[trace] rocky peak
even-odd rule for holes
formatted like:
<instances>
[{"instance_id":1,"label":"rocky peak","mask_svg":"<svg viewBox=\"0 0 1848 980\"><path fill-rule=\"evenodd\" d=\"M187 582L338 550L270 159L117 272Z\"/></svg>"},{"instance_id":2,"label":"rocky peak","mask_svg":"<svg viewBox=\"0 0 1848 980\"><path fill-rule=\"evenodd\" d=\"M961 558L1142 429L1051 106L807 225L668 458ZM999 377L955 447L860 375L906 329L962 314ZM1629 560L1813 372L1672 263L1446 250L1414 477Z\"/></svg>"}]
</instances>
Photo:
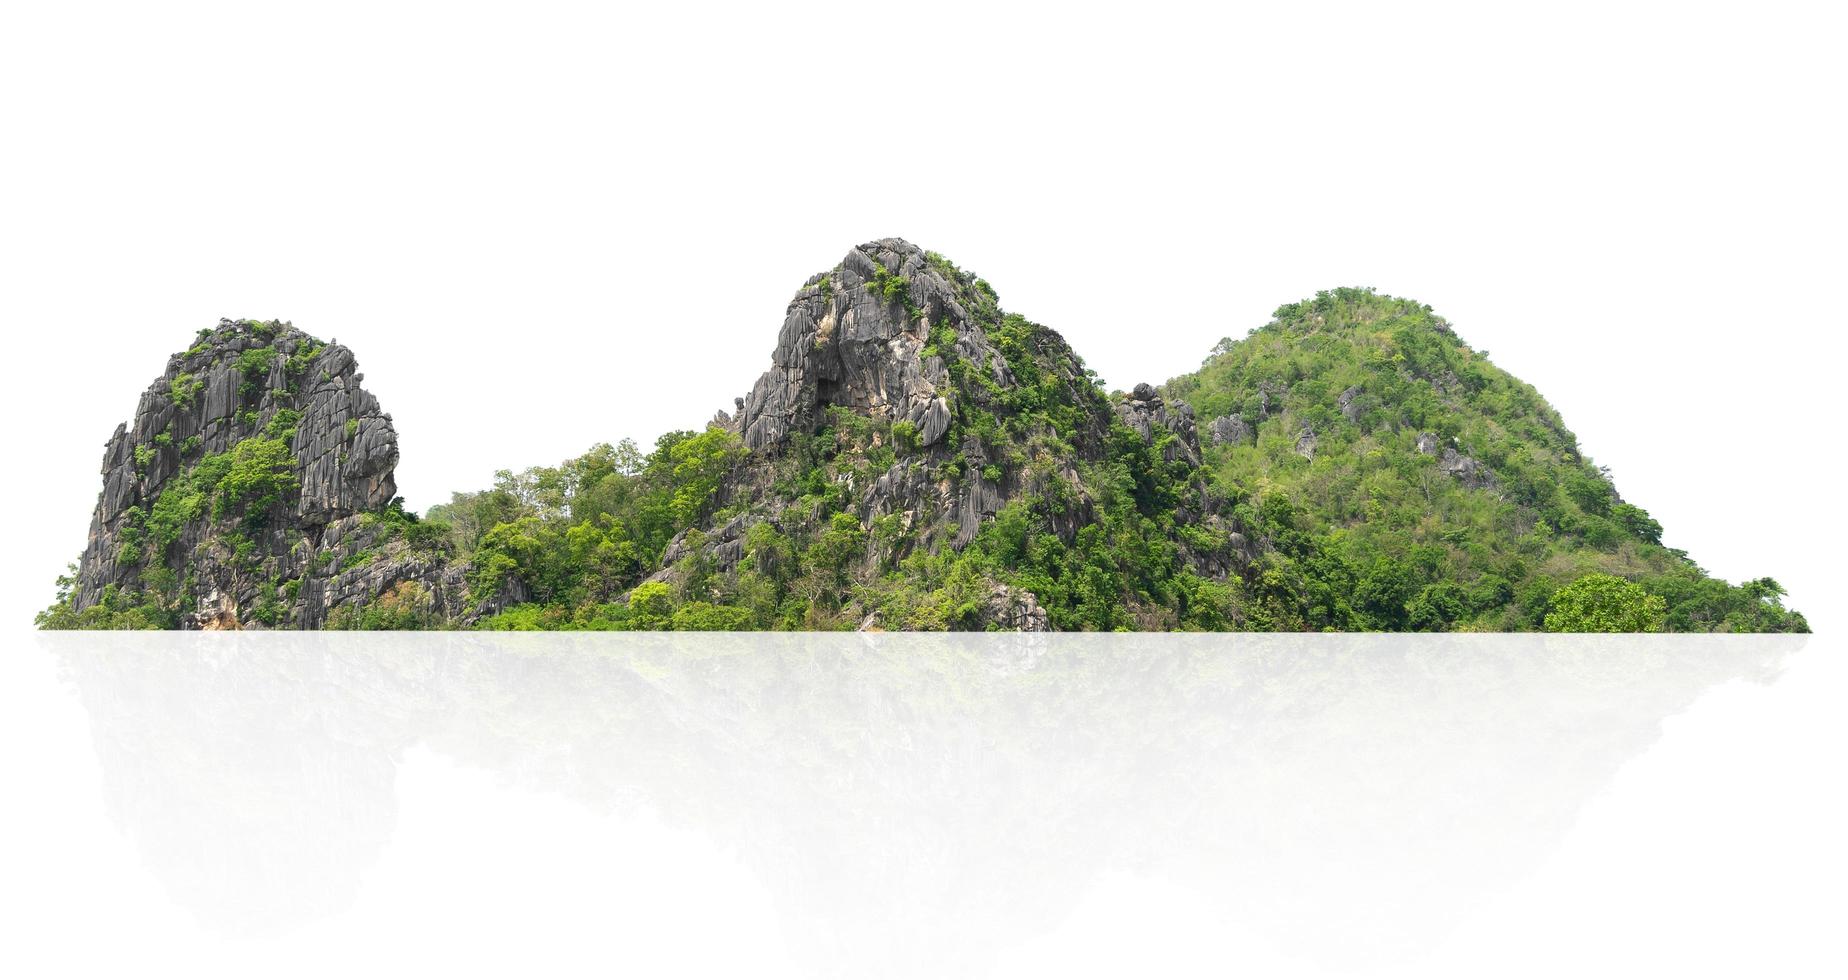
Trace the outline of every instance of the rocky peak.
<instances>
[{"instance_id":1,"label":"rocky peak","mask_svg":"<svg viewBox=\"0 0 1848 980\"><path fill-rule=\"evenodd\" d=\"M855 247L832 269L809 279L789 305L769 369L761 376L730 421L751 450L766 450L781 444L790 433L810 424L825 406L843 406L884 421L911 423L921 447L935 445L950 429L952 408L947 360L956 353L988 368L1000 383L1010 383L1006 362L982 328L982 320L993 321L997 308L994 294L980 281L906 241L888 238Z\"/></svg>"},{"instance_id":2,"label":"rocky peak","mask_svg":"<svg viewBox=\"0 0 1848 980\"><path fill-rule=\"evenodd\" d=\"M868 535L852 574L871 578L914 554L964 551L1001 512L1019 504L1031 521L1069 546L1097 518L1095 494L1083 470L1129 452L1109 437L1119 419L1157 451L1173 473L1192 471L1202 460L1192 407L1143 384L1130 396L1112 401L1058 333L1003 310L989 285L939 256L899 239L881 239L851 249L836 267L808 279L788 306L770 366L732 413L719 413L714 423L738 435L749 452L714 499L728 519L686 532L669 544L656 580L682 582L675 565L703 553L690 566L732 573L744 555L743 539L758 522L803 542L823 532L821 499L832 498ZM976 620L1005 628L1044 629L1048 616L1032 592L993 581L994 592L977 609ZM1196 517L1218 506L1200 484L1183 492L1185 514ZM893 625L882 613L864 618L868 627ZM1146 480L1150 465L1137 459L1132 468Z\"/></svg>"},{"instance_id":3,"label":"rocky peak","mask_svg":"<svg viewBox=\"0 0 1848 980\"><path fill-rule=\"evenodd\" d=\"M284 322L222 319L216 328L200 332L193 347L171 356L165 370L141 395L133 422L119 426L107 445L102 467L106 487L97 514L105 524L117 519L127 507L153 499L176 474L205 457L227 453L245 439L292 432L291 449L300 470L301 491L291 503L301 523L322 525L350 514L383 507L396 493L392 474L399 456L395 430L375 397L363 389L352 351L336 343L324 343Z\"/></svg>"},{"instance_id":4,"label":"rocky peak","mask_svg":"<svg viewBox=\"0 0 1848 980\"><path fill-rule=\"evenodd\" d=\"M315 577L370 547L376 534L360 532L361 518L385 510L394 500L398 444L391 418L362 383L353 352L337 343L325 343L282 321L226 320L199 332L192 347L174 355L141 396L133 420L118 427L106 445L101 468L103 483L72 597L78 610L100 602L108 591L146 596L195 625L238 624L256 604L322 609L317 594L298 583L287 595L263 593L262 583ZM323 548L344 548L339 554L321 555Z\"/></svg>"}]
</instances>

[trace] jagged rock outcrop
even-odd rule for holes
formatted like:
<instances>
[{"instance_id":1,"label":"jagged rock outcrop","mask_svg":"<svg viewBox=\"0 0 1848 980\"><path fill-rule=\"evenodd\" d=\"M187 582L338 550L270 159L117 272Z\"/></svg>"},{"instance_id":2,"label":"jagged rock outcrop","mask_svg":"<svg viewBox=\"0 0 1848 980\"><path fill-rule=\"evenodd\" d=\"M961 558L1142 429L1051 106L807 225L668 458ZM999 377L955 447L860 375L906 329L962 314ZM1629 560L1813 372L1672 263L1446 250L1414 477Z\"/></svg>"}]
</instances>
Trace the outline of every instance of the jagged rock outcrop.
<instances>
[{"instance_id":1,"label":"jagged rock outcrop","mask_svg":"<svg viewBox=\"0 0 1848 980\"><path fill-rule=\"evenodd\" d=\"M1342 416L1350 422L1358 421L1362 406L1356 402L1362 390L1359 386L1351 386L1340 393L1337 400L1337 406Z\"/></svg>"},{"instance_id":2,"label":"jagged rock outcrop","mask_svg":"<svg viewBox=\"0 0 1848 980\"><path fill-rule=\"evenodd\" d=\"M1208 439L1212 444L1235 445L1253 441L1256 433L1238 412L1229 415L1217 417L1208 423Z\"/></svg>"},{"instance_id":3,"label":"jagged rock outcrop","mask_svg":"<svg viewBox=\"0 0 1848 980\"><path fill-rule=\"evenodd\" d=\"M1165 461L1171 463L1181 460L1196 466L1200 464L1200 447L1193 409L1184 401L1174 401L1170 407L1152 385L1142 383L1135 386L1131 393L1115 405L1116 415L1147 442L1160 447ZM1165 439L1163 434L1170 434L1175 438Z\"/></svg>"},{"instance_id":4,"label":"jagged rock outcrop","mask_svg":"<svg viewBox=\"0 0 1848 980\"><path fill-rule=\"evenodd\" d=\"M1472 489L1489 488L1494 487L1497 482L1493 472L1486 466L1472 457L1461 454L1454 448L1446 448L1438 462L1439 468Z\"/></svg>"},{"instance_id":5,"label":"jagged rock outcrop","mask_svg":"<svg viewBox=\"0 0 1848 980\"><path fill-rule=\"evenodd\" d=\"M991 589L984 606L984 616L991 622L1005 629L1027 632L1045 632L1050 630L1050 617L1031 593L997 583Z\"/></svg>"},{"instance_id":6,"label":"jagged rock outcrop","mask_svg":"<svg viewBox=\"0 0 1848 980\"><path fill-rule=\"evenodd\" d=\"M1461 453L1455 447L1445 447L1439 452L1440 441L1438 436L1431 432L1421 432L1416 436L1415 446L1418 453L1429 456L1439 456L1438 464L1439 469L1455 478L1466 487L1473 489L1495 488L1499 482L1491 469L1480 461Z\"/></svg>"},{"instance_id":7,"label":"jagged rock outcrop","mask_svg":"<svg viewBox=\"0 0 1848 980\"><path fill-rule=\"evenodd\" d=\"M1294 446L1296 453L1310 460L1314 459L1318 443L1318 439L1313 429L1306 425L1301 429Z\"/></svg>"},{"instance_id":8,"label":"jagged rock outcrop","mask_svg":"<svg viewBox=\"0 0 1848 980\"><path fill-rule=\"evenodd\" d=\"M1258 408L1258 415L1260 419L1268 418L1271 413L1271 405L1275 402L1280 404L1288 390L1287 385L1277 381L1265 380L1259 382L1257 386Z\"/></svg>"},{"instance_id":9,"label":"jagged rock outcrop","mask_svg":"<svg viewBox=\"0 0 1848 980\"><path fill-rule=\"evenodd\" d=\"M819 451L852 460L894 449L892 461L868 475L860 466L837 466L832 475L869 538L853 574L872 577L915 551L963 550L1011 503L1024 499L1058 504L1041 507L1035 518L1068 543L1094 518L1094 502L1081 467L1102 459L1114 416L1157 450L1165 463L1199 467L1202 453L1193 409L1145 384L1115 403L1103 398L1076 355L1055 332L1003 315L988 285L907 241L884 239L855 247L835 268L809 278L787 309L770 366L732 413L719 412L713 423L738 435L751 455L721 493L726 521L674 539L654 580L675 582L674 566L703 549L701 567L729 571L743 558L742 537L757 522L809 540L818 521L780 490L800 467L794 456L816 452L815 436L829 440ZM978 614L983 624L1006 629L1045 629L1050 619L1031 592L994 583ZM1036 433L1022 426L1016 396L1022 370L1032 376L1039 408L1064 407L1068 426ZM1243 549L1228 547L1221 554L1189 557L1201 567L1223 568L1240 559ZM1200 487L1185 512L1200 517L1218 506ZM869 614L866 628L895 628ZM870 424L842 422L840 411Z\"/></svg>"},{"instance_id":10,"label":"jagged rock outcrop","mask_svg":"<svg viewBox=\"0 0 1848 980\"><path fill-rule=\"evenodd\" d=\"M932 345L932 326L944 323L955 335L955 352L992 372L999 384L1007 381L1005 360L974 322L963 301L968 298L922 250L898 239L885 239L853 249L834 270L812 277L789 305L771 365L741 404L735 424L749 449L761 450L779 445L790 433L812 423L824 406L840 405L889 421L905 421L915 426L919 446L934 446L948 430L951 421L946 360L953 353Z\"/></svg>"},{"instance_id":11,"label":"jagged rock outcrop","mask_svg":"<svg viewBox=\"0 0 1848 980\"><path fill-rule=\"evenodd\" d=\"M222 320L216 328L200 332L193 347L170 358L166 369L141 396L133 421L118 427L106 446L102 466L103 484L71 598L79 611L113 596L133 596L170 616L179 627L326 626L341 608L354 609L385 594L438 620L466 615L464 576L435 541L413 548L402 539L407 518L393 507L398 446L391 418L364 387L351 350L320 341L280 321Z\"/></svg>"}]
</instances>

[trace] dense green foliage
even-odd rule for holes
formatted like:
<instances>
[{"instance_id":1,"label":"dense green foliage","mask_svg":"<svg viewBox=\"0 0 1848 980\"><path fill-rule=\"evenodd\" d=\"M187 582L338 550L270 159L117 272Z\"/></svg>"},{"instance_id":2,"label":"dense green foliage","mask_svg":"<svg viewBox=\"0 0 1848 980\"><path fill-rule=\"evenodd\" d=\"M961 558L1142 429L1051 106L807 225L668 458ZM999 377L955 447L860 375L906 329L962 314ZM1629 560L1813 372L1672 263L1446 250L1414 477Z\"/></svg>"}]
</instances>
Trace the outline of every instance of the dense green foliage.
<instances>
[{"instance_id":1,"label":"dense green foliage","mask_svg":"<svg viewBox=\"0 0 1848 980\"><path fill-rule=\"evenodd\" d=\"M1544 626L1548 632L1659 632L1666 618L1666 602L1663 597L1651 594L1639 585L1608 574L1596 573L1583 577L1554 593Z\"/></svg>"},{"instance_id":2,"label":"dense green foliage","mask_svg":"<svg viewBox=\"0 0 1848 980\"><path fill-rule=\"evenodd\" d=\"M1168 382L1168 395L1190 400L1203 420L1236 412L1255 427L1255 439L1207 450L1219 486L1240 500L1239 516L1270 549L1246 579L1260 605L1253 621L1267 627L1354 630L1453 629L1530 630L1544 627L1559 589L1589 575L1614 575L1663 600L1666 629L1754 631L1808 629L1801 616L1781 607L1782 589L1769 579L1734 587L1708 577L1681 552L1661 545L1663 530L1642 508L1620 500L1606 471L1580 455L1573 435L1534 389L1493 366L1426 306L1357 289L1340 289L1278 310L1273 321L1240 341L1223 340L1200 371ZM1492 477L1491 486L1475 485L1439 467L1446 447L1481 464ZM1315 433L1313 459L1296 449L1304 430ZM1418 437L1428 433L1436 443L1420 452Z\"/></svg>"},{"instance_id":3,"label":"dense green foliage","mask_svg":"<svg viewBox=\"0 0 1848 980\"><path fill-rule=\"evenodd\" d=\"M628 622L630 607L614 602L657 564L671 538L711 512L721 481L743 455L741 444L731 433L713 428L704 433L672 432L658 439L654 452L644 455L631 443L605 444L559 466L499 472L490 490L454 495L450 503L431 508L427 523L448 529L458 553L470 561L469 581L472 599L485 602L505 592L528 597L547 614L532 610L510 612L491 624L500 629L574 624L612 626Z\"/></svg>"},{"instance_id":4,"label":"dense green foliage","mask_svg":"<svg viewBox=\"0 0 1848 980\"><path fill-rule=\"evenodd\" d=\"M73 564L57 579L58 591L54 605L35 615L35 625L42 629L67 630L117 630L166 629L174 627L174 620L170 610L151 597L140 595L128 595L113 585L106 587L100 601L79 611L73 601L78 566Z\"/></svg>"}]
</instances>

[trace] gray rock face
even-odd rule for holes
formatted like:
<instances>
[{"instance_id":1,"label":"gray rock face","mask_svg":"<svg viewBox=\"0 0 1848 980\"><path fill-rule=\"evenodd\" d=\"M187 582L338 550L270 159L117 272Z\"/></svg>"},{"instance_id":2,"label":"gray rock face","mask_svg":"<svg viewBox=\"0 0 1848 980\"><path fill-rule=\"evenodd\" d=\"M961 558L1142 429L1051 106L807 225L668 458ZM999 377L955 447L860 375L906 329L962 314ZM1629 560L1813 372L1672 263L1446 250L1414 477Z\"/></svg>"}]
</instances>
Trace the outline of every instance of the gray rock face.
<instances>
[{"instance_id":1,"label":"gray rock face","mask_svg":"<svg viewBox=\"0 0 1848 980\"><path fill-rule=\"evenodd\" d=\"M1259 381L1258 388L1259 408L1258 413L1260 419L1269 418L1273 404L1281 405L1284 396L1287 392L1287 386L1283 382L1267 381Z\"/></svg>"},{"instance_id":2,"label":"gray rock face","mask_svg":"<svg viewBox=\"0 0 1848 980\"><path fill-rule=\"evenodd\" d=\"M991 289L902 239L883 239L856 247L833 269L809 279L788 307L770 366L732 414L720 413L714 423L737 434L752 453L720 493L739 521L772 520L798 537L820 519L814 514L796 512L776 491L777 474L787 469L790 436L820 430L830 408L843 408L882 423L909 422L913 431L898 446L897 460L871 481L851 472L838 476L864 529L898 527L900 544L869 544L867 569L895 561L913 549L965 548L1001 509L1024 493L1068 503L1045 517L1052 530L1069 540L1093 517L1092 503L1072 459L1038 459L1013 435L989 446L966 431L952 438L960 413L975 408L997 415L1006 413L993 391L1016 385L1015 372L989 332L1002 321ZM1200 459L1193 414L1185 405L1164 408L1154 389L1146 384L1138 431L1152 441L1171 431L1179 438L1163 443L1169 459ZM1017 337L1054 377L1064 374L1073 391L1090 386L1080 361L1056 334L1037 328ZM1010 594L1010 602L985 604L978 618L1005 628L1040 628L1045 616L1029 593ZM1107 437L1110 406L1098 400L1075 431L1060 433L1080 455L1100 453ZM734 567L735 530L729 525L705 530L701 545L715 570ZM663 566L683 560L691 553L688 535L670 544ZM959 387L951 372L958 360L978 374ZM887 628L870 614L865 628Z\"/></svg>"},{"instance_id":3,"label":"gray rock face","mask_svg":"<svg viewBox=\"0 0 1848 980\"><path fill-rule=\"evenodd\" d=\"M1238 412L1230 415L1217 417L1208 423L1207 429L1209 441L1214 444L1224 444L1233 445L1251 442L1255 439L1255 433Z\"/></svg>"},{"instance_id":4,"label":"gray rock face","mask_svg":"<svg viewBox=\"0 0 1848 980\"><path fill-rule=\"evenodd\" d=\"M1297 453L1307 459L1313 460L1317 446L1317 437L1312 429L1306 426L1301 431L1294 447Z\"/></svg>"},{"instance_id":5,"label":"gray rock face","mask_svg":"<svg viewBox=\"0 0 1848 980\"><path fill-rule=\"evenodd\" d=\"M996 583L991 589L985 603L985 616L988 621L1007 629L1025 632L1050 632L1050 618L1032 593Z\"/></svg>"},{"instance_id":6,"label":"gray rock face","mask_svg":"<svg viewBox=\"0 0 1848 980\"><path fill-rule=\"evenodd\" d=\"M727 572L736 569L744 557L744 535L757 520L745 515L740 515L704 534L704 551L713 560L716 570ZM662 560L664 568L671 566L694 552L688 541L690 533L683 531L674 536L665 549ZM657 580L666 580L666 575L656 575Z\"/></svg>"},{"instance_id":7,"label":"gray rock face","mask_svg":"<svg viewBox=\"0 0 1848 980\"><path fill-rule=\"evenodd\" d=\"M1353 422L1358 420L1361 409L1356 401L1362 390L1359 386L1353 386L1344 390L1338 397L1337 402L1339 411L1348 421Z\"/></svg>"},{"instance_id":8,"label":"gray rock face","mask_svg":"<svg viewBox=\"0 0 1848 980\"><path fill-rule=\"evenodd\" d=\"M1201 460L1197 426L1193 409L1184 401L1166 402L1154 387L1145 382L1135 386L1130 395L1113 406L1118 417L1129 427L1137 432L1145 442L1162 445L1164 460L1168 462L1183 460L1196 467ZM1162 437L1171 433L1175 438L1168 440Z\"/></svg>"},{"instance_id":9,"label":"gray rock face","mask_svg":"<svg viewBox=\"0 0 1848 980\"><path fill-rule=\"evenodd\" d=\"M1485 465L1469 456L1460 454L1453 448L1446 448L1438 462L1439 468L1457 479L1468 487L1477 489L1494 487L1497 483L1494 473Z\"/></svg>"},{"instance_id":10,"label":"gray rock face","mask_svg":"<svg viewBox=\"0 0 1848 980\"><path fill-rule=\"evenodd\" d=\"M1439 439L1435 433L1427 432L1422 432L1417 436L1416 445L1417 452L1426 455L1436 455Z\"/></svg>"},{"instance_id":11,"label":"gray rock face","mask_svg":"<svg viewBox=\"0 0 1848 980\"><path fill-rule=\"evenodd\" d=\"M1223 538L1223 546L1212 549L1191 548L1185 553L1195 573L1210 579L1228 579L1257 560L1261 551L1251 539L1236 529L1235 523L1219 515L1207 515L1199 523L1207 530Z\"/></svg>"},{"instance_id":12,"label":"gray rock face","mask_svg":"<svg viewBox=\"0 0 1848 980\"><path fill-rule=\"evenodd\" d=\"M324 344L287 324L223 320L187 351L173 356L161 376L142 394L133 422L119 426L107 444L102 465L103 482L73 597L79 609L95 604L111 589L154 597L190 627L217 628L269 625L322 626L337 608L365 603L410 581L417 586L398 595L439 615L461 615L465 590L462 573L438 553L412 551L394 536L396 527L375 517L394 499L398 448L391 418L361 385L352 351L337 344ZM286 485L280 499L259 512L223 504L209 488L194 507L175 506L200 489L192 473L209 460L235 459L239 445L255 439L286 440ZM170 520L172 540L163 542L154 528Z\"/></svg>"},{"instance_id":13,"label":"gray rock face","mask_svg":"<svg viewBox=\"0 0 1848 980\"><path fill-rule=\"evenodd\" d=\"M790 433L809 425L826 406L840 405L889 421L906 420L916 427L920 446L935 445L951 427L951 405L945 394L949 381L944 352L932 348L932 327L944 324L954 335L955 352L993 371L1006 372L1004 359L958 298L956 287L931 263L923 250L899 239L884 239L852 249L834 271L811 278L789 305L769 369L759 379L745 399L735 424L748 448L759 451L780 445Z\"/></svg>"}]
</instances>

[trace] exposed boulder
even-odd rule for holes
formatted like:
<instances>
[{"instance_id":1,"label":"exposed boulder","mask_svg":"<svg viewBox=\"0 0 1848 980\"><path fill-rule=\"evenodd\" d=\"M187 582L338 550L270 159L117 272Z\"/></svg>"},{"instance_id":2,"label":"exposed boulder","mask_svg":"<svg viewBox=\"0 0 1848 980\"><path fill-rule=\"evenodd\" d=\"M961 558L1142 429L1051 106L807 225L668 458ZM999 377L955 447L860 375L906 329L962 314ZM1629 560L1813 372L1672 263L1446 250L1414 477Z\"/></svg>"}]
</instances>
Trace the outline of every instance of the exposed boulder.
<instances>
[{"instance_id":1,"label":"exposed boulder","mask_svg":"<svg viewBox=\"0 0 1848 980\"><path fill-rule=\"evenodd\" d=\"M1489 488L1498 484L1495 475L1488 467L1472 457L1461 454L1454 448L1446 448L1438 462L1439 468L1457 479L1470 488Z\"/></svg>"},{"instance_id":2,"label":"exposed boulder","mask_svg":"<svg viewBox=\"0 0 1848 980\"><path fill-rule=\"evenodd\" d=\"M695 552L689 538L695 536L713 562L716 570L729 572L736 568L744 557L744 534L759 520L748 515L740 515L707 532L683 531L675 535L666 547L661 560L664 571Z\"/></svg>"},{"instance_id":3,"label":"exposed boulder","mask_svg":"<svg viewBox=\"0 0 1848 980\"><path fill-rule=\"evenodd\" d=\"M1294 447L1297 453L1307 459L1314 460L1317 444L1317 436L1309 426L1305 425L1299 434Z\"/></svg>"},{"instance_id":4,"label":"exposed boulder","mask_svg":"<svg viewBox=\"0 0 1848 980\"><path fill-rule=\"evenodd\" d=\"M1260 419L1268 418L1273 400L1280 404L1288 389L1287 385L1281 382L1266 380L1258 382L1258 415Z\"/></svg>"},{"instance_id":5,"label":"exposed boulder","mask_svg":"<svg viewBox=\"0 0 1848 980\"><path fill-rule=\"evenodd\" d=\"M1004 629L1028 632L1045 632L1050 630L1050 618L1032 593L997 583L992 587L986 600L983 612L986 621Z\"/></svg>"},{"instance_id":6,"label":"exposed boulder","mask_svg":"<svg viewBox=\"0 0 1848 980\"><path fill-rule=\"evenodd\" d=\"M1362 390L1359 386L1352 386L1341 392L1337 399L1338 409L1345 419L1351 422L1357 421L1362 408L1357 403L1357 399Z\"/></svg>"}]
</instances>

